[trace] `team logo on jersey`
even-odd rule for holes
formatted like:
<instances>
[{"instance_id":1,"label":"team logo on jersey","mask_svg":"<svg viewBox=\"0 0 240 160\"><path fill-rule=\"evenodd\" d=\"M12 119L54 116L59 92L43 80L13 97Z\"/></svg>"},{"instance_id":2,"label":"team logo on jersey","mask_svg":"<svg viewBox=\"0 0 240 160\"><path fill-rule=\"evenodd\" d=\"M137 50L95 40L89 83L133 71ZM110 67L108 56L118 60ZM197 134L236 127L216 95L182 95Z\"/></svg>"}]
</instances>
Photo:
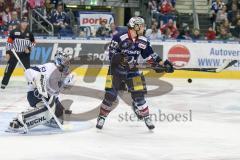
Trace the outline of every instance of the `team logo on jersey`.
<instances>
[{"instance_id":1,"label":"team logo on jersey","mask_svg":"<svg viewBox=\"0 0 240 160\"><path fill-rule=\"evenodd\" d=\"M20 32L16 32L13 34L17 35L21 35L21 33Z\"/></svg>"},{"instance_id":2,"label":"team logo on jersey","mask_svg":"<svg viewBox=\"0 0 240 160\"><path fill-rule=\"evenodd\" d=\"M27 33L26 36L29 36L29 33Z\"/></svg>"},{"instance_id":3,"label":"team logo on jersey","mask_svg":"<svg viewBox=\"0 0 240 160\"><path fill-rule=\"evenodd\" d=\"M138 47L142 49L146 49L147 46L145 44L141 43L140 44L139 42Z\"/></svg>"},{"instance_id":4,"label":"team logo on jersey","mask_svg":"<svg viewBox=\"0 0 240 160\"><path fill-rule=\"evenodd\" d=\"M173 45L175 46L171 47L168 53L168 60L170 60L176 68L177 67L183 67L187 65L190 59L190 52L186 46L182 45Z\"/></svg>"}]
</instances>

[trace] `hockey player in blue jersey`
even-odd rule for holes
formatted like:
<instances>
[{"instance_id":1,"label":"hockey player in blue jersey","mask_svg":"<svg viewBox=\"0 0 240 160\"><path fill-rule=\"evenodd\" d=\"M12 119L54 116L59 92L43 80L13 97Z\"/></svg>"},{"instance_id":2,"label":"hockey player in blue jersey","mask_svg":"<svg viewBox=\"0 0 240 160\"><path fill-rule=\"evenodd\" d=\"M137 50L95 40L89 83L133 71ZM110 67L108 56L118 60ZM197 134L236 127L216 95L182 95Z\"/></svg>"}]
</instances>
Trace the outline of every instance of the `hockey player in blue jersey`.
<instances>
[{"instance_id":1,"label":"hockey player in blue jersey","mask_svg":"<svg viewBox=\"0 0 240 160\"><path fill-rule=\"evenodd\" d=\"M127 90L131 93L132 101L132 107L138 118L144 121L147 127L151 130L155 128L149 116L149 108L146 102L144 97L147 92L145 79L143 75L139 70L137 66L140 54L144 60L145 59L147 63L154 66L158 65L163 67L164 71L169 73L173 72L173 66L168 60L164 61L160 58L158 54L154 53L149 41L143 36L145 28L145 24L144 20L140 17L134 17L129 20L128 27L128 32L124 33L118 34L113 37L109 47L109 56L110 64L106 80L104 100L102 102L100 106L100 112L98 117L96 126L98 129L102 129L106 118L113 109L113 103L117 100L118 92L123 85L127 85Z\"/></svg>"}]
</instances>

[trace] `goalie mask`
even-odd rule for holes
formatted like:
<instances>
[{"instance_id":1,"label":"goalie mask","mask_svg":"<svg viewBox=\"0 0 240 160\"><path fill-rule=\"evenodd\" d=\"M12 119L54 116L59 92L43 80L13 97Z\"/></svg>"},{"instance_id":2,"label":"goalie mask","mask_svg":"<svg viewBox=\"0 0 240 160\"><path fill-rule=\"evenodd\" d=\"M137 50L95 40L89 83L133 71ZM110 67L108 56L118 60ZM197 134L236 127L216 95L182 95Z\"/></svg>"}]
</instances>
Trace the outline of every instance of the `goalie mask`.
<instances>
[{"instance_id":1,"label":"goalie mask","mask_svg":"<svg viewBox=\"0 0 240 160\"><path fill-rule=\"evenodd\" d=\"M59 53L58 51L54 58L54 62L55 64L58 68L60 72L68 72L69 70L70 63L70 59L69 55L63 52L59 51Z\"/></svg>"}]
</instances>

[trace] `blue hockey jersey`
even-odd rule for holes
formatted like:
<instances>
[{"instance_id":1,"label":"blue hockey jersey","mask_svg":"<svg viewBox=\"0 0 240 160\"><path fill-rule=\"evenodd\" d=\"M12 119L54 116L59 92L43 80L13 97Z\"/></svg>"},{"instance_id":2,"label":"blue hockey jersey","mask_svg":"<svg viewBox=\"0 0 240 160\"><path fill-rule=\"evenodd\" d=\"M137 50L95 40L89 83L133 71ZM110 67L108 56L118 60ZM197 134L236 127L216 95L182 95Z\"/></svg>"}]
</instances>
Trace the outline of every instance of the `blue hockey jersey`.
<instances>
[{"instance_id":1,"label":"blue hockey jersey","mask_svg":"<svg viewBox=\"0 0 240 160\"><path fill-rule=\"evenodd\" d=\"M109 49L109 56L110 62L114 54L119 54L123 52L129 57L129 60L131 60L134 58L135 61L137 61L140 54L144 60L154 53L149 41L148 41L146 37L142 36L139 36L133 43L133 41L130 34L127 32L123 33L121 33L114 36L113 36ZM126 46L129 45L129 47L119 47L122 46Z\"/></svg>"}]
</instances>

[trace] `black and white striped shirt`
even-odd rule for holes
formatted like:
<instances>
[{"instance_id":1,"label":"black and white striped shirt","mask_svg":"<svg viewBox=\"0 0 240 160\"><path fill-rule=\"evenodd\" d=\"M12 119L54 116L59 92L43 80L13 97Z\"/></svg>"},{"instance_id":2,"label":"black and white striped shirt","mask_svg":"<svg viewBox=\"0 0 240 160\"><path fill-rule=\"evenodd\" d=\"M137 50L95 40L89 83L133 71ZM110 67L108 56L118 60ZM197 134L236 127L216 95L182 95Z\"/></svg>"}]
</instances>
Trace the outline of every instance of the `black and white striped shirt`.
<instances>
[{"instance_id":1,"label":"black and white striped shirt","mask_svg":"<svg viewBox=\"0 0 240 160\"><path fill-rule=\"evenodd\" d=\"M7 51L12 49L13 47L17 53L24 53L26 48L31 48L35 45L35 41L34 37L32 33L28 31L22 32L18 29L15 29L11 31L9 36L7 40L6 49Z\"/></svg>"}]
</instances>

